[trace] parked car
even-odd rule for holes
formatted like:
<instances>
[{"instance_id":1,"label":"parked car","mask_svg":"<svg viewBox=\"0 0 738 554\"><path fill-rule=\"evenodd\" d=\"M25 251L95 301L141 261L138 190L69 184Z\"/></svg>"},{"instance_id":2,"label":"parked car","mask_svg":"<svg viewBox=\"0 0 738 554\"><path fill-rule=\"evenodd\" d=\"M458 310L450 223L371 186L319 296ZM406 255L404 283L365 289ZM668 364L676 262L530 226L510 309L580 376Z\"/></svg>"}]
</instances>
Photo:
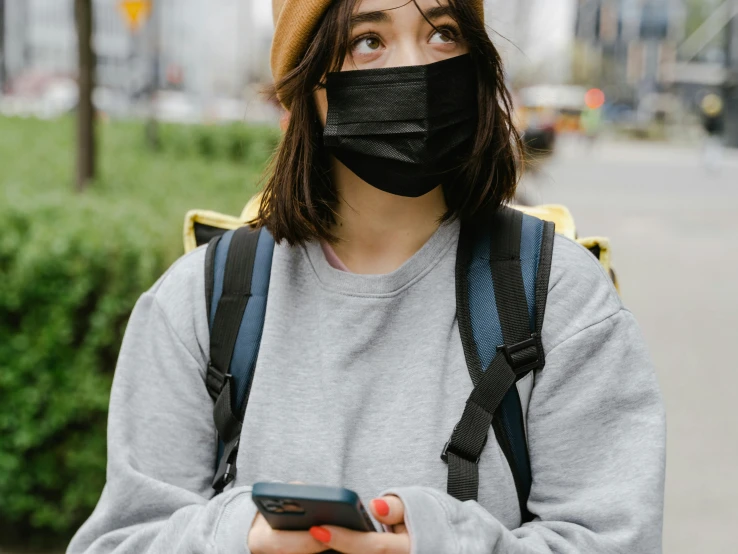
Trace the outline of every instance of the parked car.
<instances>
[{"instance_id":1,"label":"parked car","mask_svg":"<svg viewBox=\"0 0 738 554\"><path fill-rule=\"evenodd\" d=\"M522 130L524 140L529 154L537 155L550 153L554 150L557 134L570 132L577 133L581 132L581 115L585 105L585 96L587 91L584 87L563 85L537 85L521 89L517 95L516 107L517 119Z\"/></svg>"}]
</instances>

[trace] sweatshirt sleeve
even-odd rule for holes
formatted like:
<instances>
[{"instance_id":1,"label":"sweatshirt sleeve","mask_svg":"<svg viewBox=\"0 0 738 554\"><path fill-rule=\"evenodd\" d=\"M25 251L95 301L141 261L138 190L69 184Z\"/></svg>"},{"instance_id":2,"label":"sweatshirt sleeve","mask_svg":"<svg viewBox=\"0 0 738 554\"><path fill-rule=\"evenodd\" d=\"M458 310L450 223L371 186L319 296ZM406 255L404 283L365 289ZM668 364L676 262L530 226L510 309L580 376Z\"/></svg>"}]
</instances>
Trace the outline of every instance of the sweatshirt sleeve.
<instances>
[{"instance_id":1,"label":"sweatshirt sleeve","mask_svg":"<svg viewBox=\"0 0 738 554\"><path fill-rule=\"evenodd\" d=\"M214 498L211 486L216 447L211 401L204 383L204 354L189 340L185 343L174 327L193 328L191 302L181 294L172 316L166 314L158 299L162 289L143 294L131 315L121 349L112 388L108 424L108 451L107 482L95 511L74 537L67 550L67 554L246 553L247 535L256 512L250 497L250 487L236 487ZM202 288L180 286L193 297L204 298Z\"/></svg>"},{"instance_id":2,"label":"sweatshirt sleeve","mask_svg":"<svg viewBox=\"0 0 738 554\"><path fill-rule=\"evenodd\" d=\"M406 508L406 523L412 538L413 553L435 552L477 554L598 553L661 552L665 457L665 419L660 394L639 327L629 311L622 309L609 317L582 330L557 346L547 355L546 366L536 379L528 415L528 435L533 481L528 507L537 519L510 531L475 501L461 502L438 490L421 487L398 488L387 492L402 498Z\"/></svg>"}]
</instances>

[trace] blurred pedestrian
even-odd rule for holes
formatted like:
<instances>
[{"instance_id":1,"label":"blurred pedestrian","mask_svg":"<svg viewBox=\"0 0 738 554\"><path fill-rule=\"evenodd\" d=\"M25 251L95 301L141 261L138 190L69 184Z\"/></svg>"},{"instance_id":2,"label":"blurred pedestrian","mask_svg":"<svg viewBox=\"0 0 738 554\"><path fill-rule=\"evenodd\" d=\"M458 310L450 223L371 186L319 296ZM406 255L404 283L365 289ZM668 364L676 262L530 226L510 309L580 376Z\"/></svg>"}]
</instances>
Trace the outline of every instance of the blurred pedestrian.
<instances>
[{"instance_id":1,"label":"blurred pedestrian","mask_svg":"<svg viewBox=\"0 0 738 554\"><path fill-rule=\"evenodd\" d=\"M702 124L705 132L705 139L703 147L703 161L705 166L708 170L715 171L719 170L722 160L723 150L724 114L724 105L721 97L714 93L711 93L704 96L700 104Z\"/></svg>"},{"instance_id":2,"label":"blurred pedestrian","mask_svg":"<svg viewBox=\"0 0 738 554\"><path fill-rule=\"evenodd\" d=\"M209 378L220 374L218 421L230 409L231 374L213 373L211 353L236 327L211 338L205 295L208 250L200 248L180 259L139 301L130 319L118 363L110 404L108 481L96 510L71 542L69 554L178 552L409 553L660 552L665 443L663 405L641 332L597 261L577 243L553 234L553 226L504 207L515 192L520 141L511 123L511 107L499 54L486 33L482 0L273 0L276 25L271 61L279 99L291 114L264 191L256 232L244 228L221 240L244 241L259 237L251 257L237 249L229 276L247 275L267 240L274 240L264 324L243 427L236 436L237 476L219 495L210 486L218 453ZM272 480L349 487L369 501L372 516L392 532L360 533L327 524L304 531L274 531L259 514L250 494L253 482ZM511 449L499 412L518 414L507 422L519 429L520 448ZM230 295L215 310L214 335L230 309ZM520 471L522 458L530 468L527 476Z\"/></svg>"},{"instance_id":3,"label":"blurred pedestrian","mask_svg":"<svg viewBox=\"0 0 738 554\"><path fill-rule=\"evenodd\" d=\"M594 146L600 134L602 125L602 109L586 107L582 112L580 118L580 125L584 136L590 148Z\"/></svg>"}]
</instances>

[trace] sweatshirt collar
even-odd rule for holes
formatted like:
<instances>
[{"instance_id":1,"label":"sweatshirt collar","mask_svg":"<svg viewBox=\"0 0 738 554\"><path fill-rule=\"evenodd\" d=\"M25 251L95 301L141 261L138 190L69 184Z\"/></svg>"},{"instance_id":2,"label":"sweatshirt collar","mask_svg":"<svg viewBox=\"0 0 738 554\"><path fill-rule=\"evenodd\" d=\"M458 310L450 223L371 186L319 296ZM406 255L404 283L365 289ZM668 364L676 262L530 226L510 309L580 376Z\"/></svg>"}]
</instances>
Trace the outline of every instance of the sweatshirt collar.
<instances>
[{"instance_id":1,"label":"sweatshirt collar","mask_svg":"<svg viewBox=\"0 0 738 554\"><path fill-rule=\"evenodd\" d=\"M424 245L421 249L396 270L388 274L376 275L364 275L343 271L332 266L327 259L323 248L318 241L307 243L304 248L305 255L321 285L325 288L343 294L358 296L393 296L427 275L458 241L460 224L456 221L442 224Z\"/></svg>"}]
</instances>

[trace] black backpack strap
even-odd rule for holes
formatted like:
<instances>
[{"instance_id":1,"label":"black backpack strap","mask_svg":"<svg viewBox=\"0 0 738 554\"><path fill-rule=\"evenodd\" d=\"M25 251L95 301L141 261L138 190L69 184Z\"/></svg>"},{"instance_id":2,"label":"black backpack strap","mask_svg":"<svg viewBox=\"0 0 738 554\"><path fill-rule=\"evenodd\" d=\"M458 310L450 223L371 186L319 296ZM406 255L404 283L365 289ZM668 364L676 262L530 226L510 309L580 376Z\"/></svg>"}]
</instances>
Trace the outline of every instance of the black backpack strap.
<instances>
[{"instance_id":1,"label":"black backpack strap","mask_svg":"<svg viewBox=\"0 0 738 554\"><path fill-rule=\"evenodd\" d=\"M208 315L208 320L209 328L212 328L212 320L215 310L211 308L213 304L214 285L215 257L222 235L217 235L209 241L206 252L205 267L205 290L206 312ZM211 395L210 389L208 386L208 390Z\"/></svg>"},{"instance_id":2,"label":"black backpack strap","mask_svg":"<svg viewBox=\"0 0 738 554\"><path fill-rule=\"evenodd\" d=\"M449 466L448 493L461 500L477 499L478 490L478 464L491 425L511 468L515 480L523 522L532 519L526 508L531 482L530 467L521 405L515 382L533 370L542 368L545 362L540 333L544 315L553 240L553 226L509 208L502 208L494 218L488 232L476 233L462 229L457 260L457 311L460 331L468 367L475 388L467 402L464 412L443 451L442 458Z\"/></svg>"},{"instance_id":3,"label":"black backpack strap","mask_svg":"<svg viewBox=\"0 0 738 554\"><path fill-rule=\"evenodd\" d=\"M534 369L543 369L545 362L541 333L548 291L554 232L554 224L525 216L521 212L508 209L493 224L491 232L491 250L490 263L499 319L504 342L500 349L515 372L518 380ZM530 463L520 398L516 387L512 387L505 396L493 420L493 427L497 439L511 467L516 487L523 522L534 519L527 509L532 481ZM537 254L538 266L536 271L533 263ZM527 278L530 283L527 290L524 282Z\"/></svg>"},{"instance_id":4,"label":"black backpack strap","mask_svg":"<svg viewBox=\"0 0 738 554\"><path fill-rule=\"evenodd\" d=\"M264 320L274 242L267 231L243 227L216 238L210 243L206 256L206 297L209 307L210 337L210 363L207 371L206 386L215 403L213 415L219 439L218 457L213 487L218 493L236 478L236 462L243 419L256 363Z\"/></svg>"}]
</instances>

